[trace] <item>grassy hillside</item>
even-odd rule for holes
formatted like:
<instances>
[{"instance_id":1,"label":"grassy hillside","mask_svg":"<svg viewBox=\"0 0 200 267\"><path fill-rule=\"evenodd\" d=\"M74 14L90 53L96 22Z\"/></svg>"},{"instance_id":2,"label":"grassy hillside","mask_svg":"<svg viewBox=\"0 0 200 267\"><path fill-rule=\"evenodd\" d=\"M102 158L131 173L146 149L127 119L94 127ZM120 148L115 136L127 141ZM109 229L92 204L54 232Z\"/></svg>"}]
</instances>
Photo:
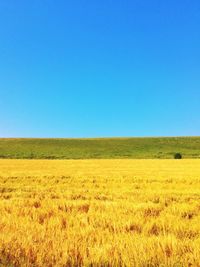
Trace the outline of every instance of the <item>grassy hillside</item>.
<instances>
[{"instance_id":1,"label":"grassy hillside","mask_svg":"<svg viewBox=\"0 0 200 267\"><path fill-rule=\"evenodd\" d=\"M54 159L75 159L108 158L173 158L174 153L181 152L184 158L200 158L200 137L164 137L160 138L111 138L89 139L22 139L24 138L14 139L0 138L0 158L35 158L40 159L45 158Z\"/></svg>"}]
</instances>

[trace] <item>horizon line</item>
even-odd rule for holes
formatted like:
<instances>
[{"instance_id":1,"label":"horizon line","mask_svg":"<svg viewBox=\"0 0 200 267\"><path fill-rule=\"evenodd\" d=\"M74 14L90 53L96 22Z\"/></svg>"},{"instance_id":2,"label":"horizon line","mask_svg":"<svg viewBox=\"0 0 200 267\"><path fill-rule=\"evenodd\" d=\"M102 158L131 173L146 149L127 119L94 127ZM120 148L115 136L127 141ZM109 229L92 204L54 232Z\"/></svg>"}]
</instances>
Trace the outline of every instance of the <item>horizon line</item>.
<instances>
[{"instance_id":1,"label":"horizon line","mask_svg":"<svg viewBox=\"0 0 200 267\"><path fill-rule=\"evenodd\" d=\"M178 136L174 135L170 136L110 136L92 137L0 137L0 139L125 139L148 138L197 138L199 137L200 139L200 135L177 135Z\"/></svg>"}]
</instances>

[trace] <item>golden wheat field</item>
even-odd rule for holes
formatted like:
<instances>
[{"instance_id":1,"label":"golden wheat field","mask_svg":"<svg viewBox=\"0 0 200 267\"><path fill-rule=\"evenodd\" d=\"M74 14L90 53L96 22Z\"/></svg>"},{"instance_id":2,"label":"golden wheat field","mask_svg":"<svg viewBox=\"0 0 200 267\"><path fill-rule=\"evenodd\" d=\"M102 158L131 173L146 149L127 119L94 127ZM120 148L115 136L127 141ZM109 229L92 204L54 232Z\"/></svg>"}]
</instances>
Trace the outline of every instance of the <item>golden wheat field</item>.
<instances>
[{"instance_id":1,"label":"golden wheat field","mask_svg":"<svg viewBox=\"0 0 200 267\"><path fill-rule=\"evenodd\" d=\"M0 160L0 266L62 266L179 266L200 266L200 160L125 160Z\"/></svg>"}]
</instances>

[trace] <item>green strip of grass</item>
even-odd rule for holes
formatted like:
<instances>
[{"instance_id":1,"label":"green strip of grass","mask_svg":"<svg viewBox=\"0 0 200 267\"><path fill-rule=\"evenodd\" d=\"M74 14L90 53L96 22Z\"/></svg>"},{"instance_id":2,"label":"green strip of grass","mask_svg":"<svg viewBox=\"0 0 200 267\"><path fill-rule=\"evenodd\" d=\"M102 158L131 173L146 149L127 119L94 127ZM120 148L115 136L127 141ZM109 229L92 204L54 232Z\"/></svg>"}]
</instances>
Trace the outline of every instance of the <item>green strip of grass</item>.
<instances>
[{"instance_id":1,"label":"green strip of grass","mask_svg":"<svg viewBox=\"0 0 200 267\"><path fill-rule=\"evenodd\" d=\"M106 159L119 158L173 158L175 153L181 153L184 158L200 158L200 137L164 137L160 138L110 138L76 139L39 139L25 138L0 138L0 158L27 159L27 158L42 159L79 159L102 158Z\"/></svg>"}]
</instances>

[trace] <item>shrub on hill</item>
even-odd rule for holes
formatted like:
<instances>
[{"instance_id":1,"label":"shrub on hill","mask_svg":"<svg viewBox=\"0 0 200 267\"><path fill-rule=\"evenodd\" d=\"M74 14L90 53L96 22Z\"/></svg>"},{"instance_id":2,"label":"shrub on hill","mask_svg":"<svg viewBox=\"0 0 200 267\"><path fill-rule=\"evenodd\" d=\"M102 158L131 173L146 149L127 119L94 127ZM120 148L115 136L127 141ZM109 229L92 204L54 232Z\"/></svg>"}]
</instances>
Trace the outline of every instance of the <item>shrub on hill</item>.
<instances>
[{"instance_id":1,"label":"shrub on hill","mask_svg":"<svg viewBox=\"0 0 200 267\"><path fill-rule=\"evenodd\" d=\"M175 153L174 155L174 159L182 159L182 157L181 153Z\"/></svg>"}]
</instances>

